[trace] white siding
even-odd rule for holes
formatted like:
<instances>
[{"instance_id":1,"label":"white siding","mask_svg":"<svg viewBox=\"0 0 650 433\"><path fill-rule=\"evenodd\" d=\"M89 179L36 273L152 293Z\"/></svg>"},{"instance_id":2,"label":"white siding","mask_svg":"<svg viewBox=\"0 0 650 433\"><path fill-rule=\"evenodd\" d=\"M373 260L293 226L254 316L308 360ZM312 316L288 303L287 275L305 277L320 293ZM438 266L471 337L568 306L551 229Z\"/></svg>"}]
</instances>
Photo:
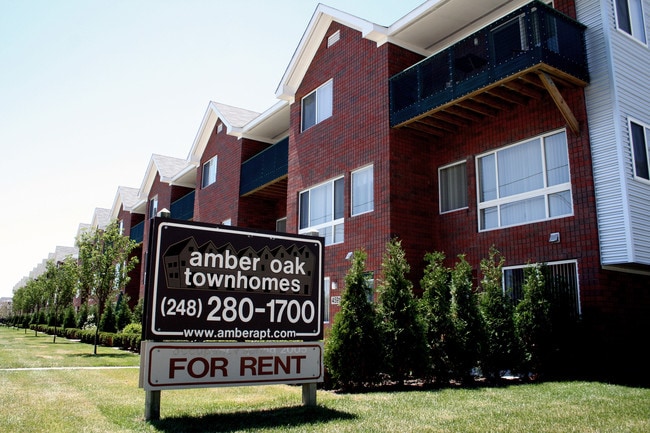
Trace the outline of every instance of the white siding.
<instances>
[{"instance_id":1,"label":"white siding","mask_svg":"<svg viewBox=\"0 0 650 433\"><path fill-rule=\"evenodd\" d=\"M631 151L628 133L628 118L633 118L650 125L650 83L647 78L650 67L650 50L616 28L613 0L576 0L577 19L588 27L586 35L591 83L586 89L586 99L596 193L596 200L602 264L609 265L630 263L650 264L650 185L634 180ZM650 0L644 0L646 31L650 22Z\"/></svg>"}]
</instances>

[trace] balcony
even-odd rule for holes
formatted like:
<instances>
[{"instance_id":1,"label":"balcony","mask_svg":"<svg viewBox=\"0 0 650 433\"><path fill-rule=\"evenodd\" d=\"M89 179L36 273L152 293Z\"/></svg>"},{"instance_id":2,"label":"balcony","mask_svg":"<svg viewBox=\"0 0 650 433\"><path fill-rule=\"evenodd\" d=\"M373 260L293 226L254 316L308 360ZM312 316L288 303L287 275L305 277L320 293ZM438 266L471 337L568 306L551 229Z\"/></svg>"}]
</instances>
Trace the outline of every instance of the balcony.
<instances>
[{"instance_id":1,"label":"balcony","mask_svg":"<svg viewBox=\"0 0 650 433\"><path fill-rule=\"evenodd\" d=\"M444 50L427 58L390 78L390 123L392 127L408 127L436 136L455 132L489 116L495 116L502 111L524 105L549 93L564 116L570 128L577 133L578 124L570 109L563 100L560 89L568 87L585 87L589 82L584 37L585 26L538 1L534 1L506 16Z\"/></svg>"},{"instance_id":2,"label":"balcony","mask_svg":"<svg viewBox=\"0 0 650 433\"><path fill-rule=\"evenodd\" d=\"M144 226L145 222L143 221L131 227L130 232L129 238L137 243L139 243L143 242L144 230Z\"/></svg>"},{"instance_id":3,"label":"balcony","mask_svg":"<svg viewBox=\"0 0 650 433\"><path fill-rule=\"evenodd\" d=\"M179 199L171 203L171 217L175 219L186 220L190 220L193 218L194 204L195 191L191 191L191 192L187 194Z\"/></svg>"},{"instance_id":4,"label":"balcony","mask_svg":"<svg viewBox=\"0 0 650 433\"><path fill-rule=\"evenodd\" d=\"M288 143L289 139L285 138L277 143L265 149L253 157L242 163L241 169L240 190L240 196L246 196L255 194L261 197L271 198L286 197L286 180L288 172Z\"/></svg>"}]
</instances>

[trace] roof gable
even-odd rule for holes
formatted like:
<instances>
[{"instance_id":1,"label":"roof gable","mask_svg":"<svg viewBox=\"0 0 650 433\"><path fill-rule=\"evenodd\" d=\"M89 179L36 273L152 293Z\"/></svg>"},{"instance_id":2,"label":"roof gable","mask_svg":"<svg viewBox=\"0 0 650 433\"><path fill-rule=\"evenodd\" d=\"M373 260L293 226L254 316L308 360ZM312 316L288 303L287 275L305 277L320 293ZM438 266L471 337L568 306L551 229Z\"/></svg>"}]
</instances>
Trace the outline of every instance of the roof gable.
<instances>
[{"instance_id":1,"label":"roof gable","mask_svg":"<svg viewBox=\"0 0 650 433\"><path fill-rule=\"evenodd\" d=\"M370 22L349 14L319 3L282 78L276 92L276 97L293 103L295 94L311 63L330 25L334 21L361 32L362 37L375 41L378 47L388 40L388 28Z\"/></svg>"},{"instance_id":2,"label":"roof gable","mask_svg":"<svg viewBox=\"0 0 650 433\"><path fill-rule=\"evenodd\" d=\"M150 190L157 175L160 175L160 181L172 185L178 185L193 188L195 187L194 183L182 182L179 180L187 178L186 174L196 168L196 165L184 159L172 157L156 154L152 154L151 158L138 194L140 201L146 201Z\"/></svg>"},{"instance_id":3,"label":"roof gable","mask_svg":"<svg viewBox=\"0 0 650 433\"><path fill-rule=\"evenodd\" d=\"M207 108L187 159L195 164L199 164L212 132L219 119L226 128L226 133L241 139L244 126L259 116L259 113L252 111L212 101L210 101Z\"/></svg>"},{"instance_id":4,"label":"roof gable","mask_svg":"<svg viewBox=\"0 0 650 433\"><path fill-rule=\"evenodd\" d=\"M134 207L138 201L138 194L139 190L136 188L127 187L123 186L119 186L117 191L115 197L111 211L111 219L117 219L120 211L121 206L125 211L132 212L134 211Z\"/></svg>"}]
</instances>

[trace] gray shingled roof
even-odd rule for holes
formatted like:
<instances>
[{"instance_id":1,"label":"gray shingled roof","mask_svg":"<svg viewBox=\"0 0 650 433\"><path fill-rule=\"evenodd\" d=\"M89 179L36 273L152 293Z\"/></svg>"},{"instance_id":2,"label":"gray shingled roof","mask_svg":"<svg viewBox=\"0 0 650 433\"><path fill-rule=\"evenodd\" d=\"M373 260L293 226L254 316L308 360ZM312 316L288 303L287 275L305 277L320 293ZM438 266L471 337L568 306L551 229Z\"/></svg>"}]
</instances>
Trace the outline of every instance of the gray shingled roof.
<instances>
[{"instance_id":1,"label":"gray shingled roof","mask_svg":"<svg viewBox=\"0 0 650 433\"><path fill-rule=\"evenodd\" d=\"M137 203L139 190L138 188L127 187L123 186L118 186L118 193L122 201L123 208L130 208Z\"/></svg>"},{"instance_id":2,"label":"gray shingled roof","mask_svg":"<svg viewBox=\"0 0 650 433\"><path fill-rule=\"evenodd\" d=\"M211 103L215 106L223 118L223 120L229 124L234 127L241 128L252 120L259 116L260 113L216 102L212 101Z\"/></svg>"},{"instance_id":3,"label":"gray shingled roof","mask_svg":"<svg viewBox=\"0 0 650 433\"><path fill-rule=\"evenodd\" d=\"M191 164L185 159L176 158L157 154L152 154L152 160L156 169L162 178L166 178L167 179L172 178L183 170L187 168Z\"/></svg>"}]
</instances>

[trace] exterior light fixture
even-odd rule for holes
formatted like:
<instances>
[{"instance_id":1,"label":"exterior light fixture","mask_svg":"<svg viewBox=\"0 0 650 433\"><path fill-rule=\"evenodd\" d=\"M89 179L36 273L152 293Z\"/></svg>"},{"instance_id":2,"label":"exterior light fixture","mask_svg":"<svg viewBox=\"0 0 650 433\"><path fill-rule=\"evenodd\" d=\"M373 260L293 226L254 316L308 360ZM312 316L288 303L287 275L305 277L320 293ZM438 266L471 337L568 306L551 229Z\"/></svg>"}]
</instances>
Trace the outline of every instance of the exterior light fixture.
<instances>
[{"instance_id":1,"label":"exterior light fixture","mask_svg":"<svg viewBox=\"0 0 650 433\"><path fill-rule=\"evenodd\" d=\"M549 242L552 243L559 243L560 241L560 233L558 232L554 232L550 234L549 238Z\"/></svg>"}]
</instances>

